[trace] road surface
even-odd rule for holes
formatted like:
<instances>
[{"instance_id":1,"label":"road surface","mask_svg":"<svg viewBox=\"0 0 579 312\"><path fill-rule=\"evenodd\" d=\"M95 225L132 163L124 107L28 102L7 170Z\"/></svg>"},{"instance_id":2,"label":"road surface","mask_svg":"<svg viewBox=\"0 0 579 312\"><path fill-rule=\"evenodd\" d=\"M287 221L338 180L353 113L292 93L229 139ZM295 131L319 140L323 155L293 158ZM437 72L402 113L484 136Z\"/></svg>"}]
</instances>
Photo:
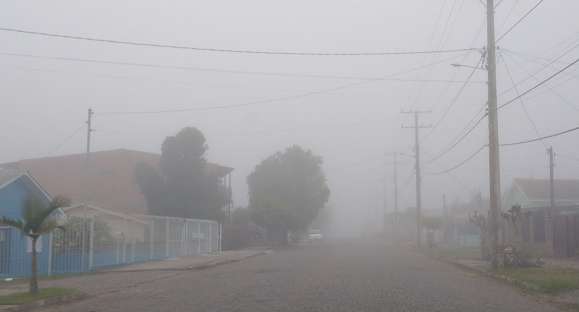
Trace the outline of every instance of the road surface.
<instances>
[{"instance_id":1,"label":"road surface","mask_svg":"<svg viewBox=\"0 0 579 312\"><path fill-rule=\"evenodd\" d=\"M109 292L104 291L88 299L67 305L48 308L42 311L103 311L218 311L222 312L241 311L399 311L506 311L545 312L557 310L545 303L541 303L511 287L431 259L407 249L386 246L377 242L342 241L338 242L296 247L222 266L199 271L163 272L141 272L132 274L144 274L156 277L126 288ZM140 278L144 276L131 275Z\"/></svg>"}]
</instances>

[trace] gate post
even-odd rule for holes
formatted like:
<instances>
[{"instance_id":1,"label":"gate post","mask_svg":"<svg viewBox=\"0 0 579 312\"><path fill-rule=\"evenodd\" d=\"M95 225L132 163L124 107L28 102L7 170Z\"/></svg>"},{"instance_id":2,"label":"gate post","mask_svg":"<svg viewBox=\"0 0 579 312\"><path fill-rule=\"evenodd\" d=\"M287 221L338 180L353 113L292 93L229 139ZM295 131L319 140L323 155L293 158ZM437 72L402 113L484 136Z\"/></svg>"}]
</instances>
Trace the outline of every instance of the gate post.
<instances>
[{"instance_id":1,"label":"gate post","mask_svg":"<svg viewBox=\"0 0 579 312\"><path fill-rule=\"evenodd\" d=\"M89 228L89 246L88 265L88 269L90 272L93 268L94 262L94 231L95 223L94 216L90 219Z\"/></svg>"},{"instance_id":2,"label":"gate post","mask_svg":"<svg viewBox=\"0 0 579 312\"><path fill-rule=\"evenodd\" d=\"M169 258L169 247L170 249L169 242L169 238L170 234L169 230L170 222L169 218L166 217L165 242L165 258Z\"/></svg>"},{"instance_id":3,"label":"gate post","mask_svg":"<svg viewBox=\"0 0 579 312\"><path fill-rule=\"evenodd\" d=\"M48 262L47 275L50 276L52 275L52 257L53 239L53 232L49 233L48 253Z\"/></svg>"},{"instance_id":4,"label":"gate post","mask_svg":"<svg viewBox=\"0 0 579 312\"><path fill-rule=\"evenodd\" d=\"M201 254L201 224L200 220L196 220L197 224L197 254Z\"/></svg>"}]
</instances>

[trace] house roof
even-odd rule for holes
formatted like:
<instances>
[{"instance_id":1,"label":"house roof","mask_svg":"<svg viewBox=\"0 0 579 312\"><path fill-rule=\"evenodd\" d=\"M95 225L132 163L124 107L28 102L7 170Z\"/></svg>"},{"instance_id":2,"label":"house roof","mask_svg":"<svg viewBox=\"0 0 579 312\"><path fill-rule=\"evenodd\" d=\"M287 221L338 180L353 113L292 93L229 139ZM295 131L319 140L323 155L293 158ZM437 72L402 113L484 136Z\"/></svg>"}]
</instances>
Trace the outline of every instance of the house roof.
<instances>
[{"instance_id":1,"label":"house roof","mask_svg":"<svg viewBox=\"0 0 579 312\"><path fill-rule=\"evenodd\" d=\"M87 167L86 154L78 154L32 159L21 160L16 162L0 165L0 167L14 168L28 172L51 194L63 195L69 198L75 203L82 203L91 204L115 212L130 214L146 214L146 201L134 179L134 169L137 164L143 162L157 167L160 159L159 154L123 149L114 150L94 152L90 154L90 161ZM222 176L232 171L233 169L209 163L208 170Z\"/></svg>"},{"instance_id":2,"label":"house roof","mask_svg":"<svg viewBox=\"0 0 579 312\"><path fill-rule=\"evenodd\" d=\"M14 168L0 168L0 189L9 184L13 181L17 179L24 174L22 171Z\"/></svg>"},{"instance_id":3,"label":"house roof","mask_svg":"<svg viewBox=\"0 0 579 312\"><path fill-rule=\"evenodd\" d=\"M549 180L547 179L528 179L518 178L514 180L514 184L524 193L529 200L549 200L550 195ZM558 202L559 201L579 201L579 180L571 179L556 179L554 182L554 191Z\"/></svg>"}]
</instances>

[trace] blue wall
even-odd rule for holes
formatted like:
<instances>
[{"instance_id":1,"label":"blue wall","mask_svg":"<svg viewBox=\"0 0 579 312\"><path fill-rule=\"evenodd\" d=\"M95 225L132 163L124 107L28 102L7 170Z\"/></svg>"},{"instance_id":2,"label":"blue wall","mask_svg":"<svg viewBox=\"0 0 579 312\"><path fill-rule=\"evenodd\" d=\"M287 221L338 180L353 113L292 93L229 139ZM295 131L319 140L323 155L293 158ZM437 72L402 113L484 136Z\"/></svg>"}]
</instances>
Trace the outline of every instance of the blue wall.
<instances>
[{"instance_id":1,"label":"blue wall","mask_svg":"<svg viewBox=\"0 0 579 312\"><path fill-rule=\"evenodd\" d=\"M0 261L2 261L2 267L4 272L0 272L0 276L26 276L30 274L31 264L31 253L27 252L27 239L19 230L11 229L8 235L8 241L4 243L4 248L0 252ZM45 202L50 201L35 185L27 176L23 176L1 189L0 190L0 216L5 216L11 218L21 218L22 212L25 202L28 197L33 196ZM40 238L42 242L42 250L38 255L38 268L40 274L48 274L49 252L49 242L48 235Z\"/></svg>"}]
</instances>

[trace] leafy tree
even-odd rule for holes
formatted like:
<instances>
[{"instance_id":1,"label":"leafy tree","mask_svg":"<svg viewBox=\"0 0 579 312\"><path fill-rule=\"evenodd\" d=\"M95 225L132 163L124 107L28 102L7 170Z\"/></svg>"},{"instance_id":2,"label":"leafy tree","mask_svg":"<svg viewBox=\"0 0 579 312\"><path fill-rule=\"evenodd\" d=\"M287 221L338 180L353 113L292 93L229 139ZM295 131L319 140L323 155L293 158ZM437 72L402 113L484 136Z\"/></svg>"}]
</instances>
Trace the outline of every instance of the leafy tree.
<instances>
[{"instance_id":1,"label":"leafy tree","mask_svg":"<svg viewBox=\"0 0 579 312\"><path fill-rule=\"evenodd\" d=\"M59 226L57 220L52 216L54 211L58 209L69 205L69 200L63 197L56 197L47 205L35 198L31 198L27 199L23 208L21 219L13 219L5 217L0 217L0 225L5 225L13 227L19 230L25 235L31 239L32 244L31 274L29 288L30 293L34 294L38 294L37 265L37 252L36 245L39 237L44 234L50 233Z\"/></svg>"},{"instance_id":2,"label":"leafy tree","mask_svg":"<svg viewBox=\"0 0 579 312\"><path fill-rule=\"evenodd\" d=\"M330 193L321 165L323 159L298 146L291 146L284 151L276 153L258 164L247 180L249 188L249 206L256 223L266 228L269 239L285 244L287 243L287 237L289 232L297 233L305 231L316 217L327 201Z\"/></svg>"},{"instance_id":3,"label":"leafy tree","mask_svg":"<svg viewBox=\"0 0 579 312\"><path fill-rule=\"evenodd\" d=\"M162 145L162 155L160 161L160 171L147 164L140 164L134 169L137 182L146 199L149 211L152 214L188 218L195 218L219 220L223 217L222 207L224 206L227 192L217 176L208 172L205 154L208 148L203 133L197 129L190 126L181 130L177 135L166 138Z\"/></svg>"}]
</instances>

